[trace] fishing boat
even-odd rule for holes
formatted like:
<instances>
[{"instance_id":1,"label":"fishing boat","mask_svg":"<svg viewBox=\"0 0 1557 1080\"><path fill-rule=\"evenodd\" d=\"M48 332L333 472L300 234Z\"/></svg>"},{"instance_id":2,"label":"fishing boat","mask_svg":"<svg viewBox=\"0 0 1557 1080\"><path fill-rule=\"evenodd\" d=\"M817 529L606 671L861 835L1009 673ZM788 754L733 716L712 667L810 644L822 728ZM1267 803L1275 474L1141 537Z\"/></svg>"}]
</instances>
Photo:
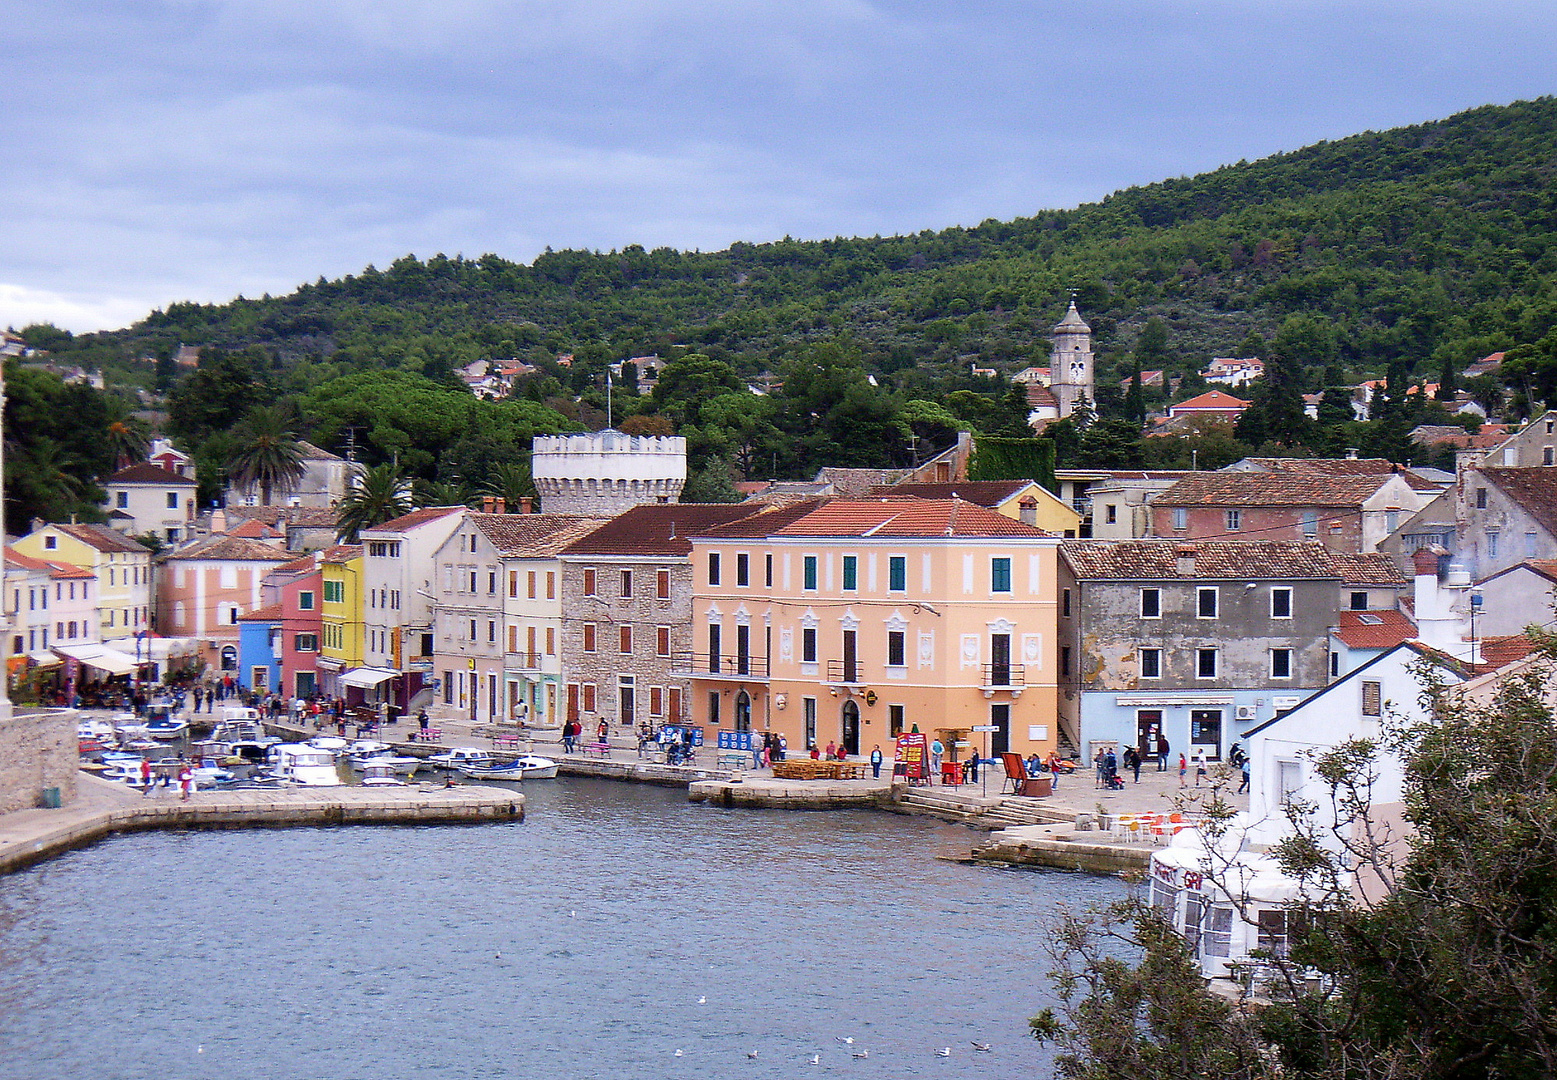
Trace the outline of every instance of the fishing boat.
<instances>
[{"instance_id":1,"label":"fishing boat","mask_svg":"<svg viewBox=\"0 0 1557 1080\"><path fill-rule=\"evenodd\" d=\"M456 771L464 767L489 768L496 764L489 751L481 748L465 746L452 748L446 751L432 755L427 759L427 763L435 768Z\"/></svg>"},{"instance_id":2,"label":"fishing boat","mask_svg":"<svg viewBox=\"0 0 1557 1080\"><path fill-rule=\"evenodd\" d=\"M457 770L461 776L474 780L518 781L556 778L558 771L558 763L552 760L534 755L524 755L511 762L482 766L475 764L461 765Z\"/></svg>"}]
</instances>

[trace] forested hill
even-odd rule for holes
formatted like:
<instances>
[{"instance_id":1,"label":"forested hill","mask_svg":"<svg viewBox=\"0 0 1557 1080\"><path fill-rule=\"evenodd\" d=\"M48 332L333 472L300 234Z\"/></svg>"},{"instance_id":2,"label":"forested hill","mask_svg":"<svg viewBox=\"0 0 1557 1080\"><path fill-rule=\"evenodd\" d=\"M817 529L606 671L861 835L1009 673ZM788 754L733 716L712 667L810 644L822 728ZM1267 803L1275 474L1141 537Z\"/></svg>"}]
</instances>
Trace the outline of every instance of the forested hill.
<instances>
[{"instance_id":1,"label":"forested hill","mask_svg":"<svg viewBox=\"0 0 1557 1080\"><path fill-rule=\"evenodd\" d=\"M1129 189L1076 209L909 236L738 244L711 254L629 246L620 252L548 251L528 266L498 257L398 259L388 268L304 286L292 294L216 305L174 304L125 330L66 341L39 329L51 347L98 363L167 353L181 344L264 348L282 369L319 359L319 379L357 365L432 367L503 355L542 360L570 350L596 362L681 344L728 359L739 371L781 370L787 356L810 342L845 334L863 350L866 366L884 375L929 362L976 361L1008 372L1046 354L1046 333L1071 289L1097 333L1105 373L1131 349L1148 316L1161 316L1170 334L1164 367L1196 370L1210 356L1234 353L1252 330L1269 335L1291 313L1321 315L1335 330L1323 364L1350 373L1378 373L1397 361L1437 368L1546 336L1557 323L1557 99L1474 109L1442 121L1347 138L1197 176Z\"/></svg>"}]
</instances>

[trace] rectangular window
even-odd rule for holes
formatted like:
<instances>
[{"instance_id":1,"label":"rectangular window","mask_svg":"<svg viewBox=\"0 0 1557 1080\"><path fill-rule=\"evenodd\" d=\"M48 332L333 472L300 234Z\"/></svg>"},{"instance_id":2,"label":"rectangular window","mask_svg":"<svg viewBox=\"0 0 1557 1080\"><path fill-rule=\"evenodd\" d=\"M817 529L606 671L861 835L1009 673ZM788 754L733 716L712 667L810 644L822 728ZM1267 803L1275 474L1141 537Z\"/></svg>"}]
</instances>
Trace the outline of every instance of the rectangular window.
<instances>
[{"instance_id":1,"label":"rectangular window","mask_svg":"<svg viewBox=\"0 0 1557 1080\"><path fill-rule=\"evenodd\" d=\"M1063 617L1071 617L1071 590L1067 588L1062 590L1061 613Z\"/></svg>"},{"instance_id":2,"label":"rectangular window","mask_svg":"<svg viewBox=\"0 0 1557 1080\"><path fill-rule=\"evenodd\" d=\"M1368 604L1369 594L1365 591L1355 591L1350 593L1350 609L1356 611L1361 611L1368 610Z\"/></svg>"},{"instance_id":3,"label":"rectangular window","mask_svg":"<svg viewBox=\"0 0 1557 1080\"><path fill-rule=\"evenodd\" d=\"M889 591L900 592L906 591L906 556L895 555L889 557L889 578L888 585Z\"/></svg>"},{"instance_id":4,"label":"rectangular window","mask_svg":"<svg viewBox=\"0 0 1557 1080\"><path fill-rule=\"evenodd\" d=\"M630 727L635 723L636 715L636 681L634 676L625 676L619 676L618 683L618 721L622 724Z\"/></svg>"},{"instance_id":5,"label":"rectangular window","mask_svg":"<svg viewBox=\"0 0 1557 1080\"><path fill-rule=\"evenodd\" d=\"M671 636L669 626L661 626L656 628L656 655L660 657L669 657Z\"/></svg>"},{"instance_id":6,"label":"rectangular window","mask_svg":"<svg viewBox=\"0 0 1557 1080\"><path fill-rule=\"evenodd\" d=\"M1214 648L1202 648L1197 650L1197 678L1216 678L1218 671L1218 650Z\"/></svg>"},{"instance_id":7,"label":"rectangular window","mask_svg":"<svg viewBox=\"0 0 1557 1080\"><path fill-rule=\"evenodd\" d=\"M803 699L802 704L804 749L808 750L817 745L817 699L808 697Z\"/></svg>"},{"instance_id":8,"label":"rectangular window","mask_svg":"<svg viewBox=\"0 0 1557 1080\"><path fill-rule=\"evenodd\" d=\"M656 573L656 598L662 600L668 600L670 597L670 571L667 569L659 569Z\"/></svg>"},{"instance_id":9,"label":"rectangular window","mask_svg":"<svg viewBox=\"0 0 1557 1080\"><path fill-rule=\"evenodd\" d=\"M1318 531L1318 512L1314 510L1304 510L1302 517L1302 534L1305 539L1315 539Z\"/></svg>"},{"instance_id":10,"label":"rectangular window","mask_svg":"<svg viewBox=\"0 0 1557 1080\"><path fill-rule=\"evenodd\" d=\"M1487 551L1489 557L1497 557L1499 553L1499 541L1500 533L1496 530L1488 530L1486 534L1487 542Z\"/></svg>"},{"instance_id":11,"label":"rectangular window","mask_svg":"<svg viewBox=\"0 0 1557 1080\"><path fill-rule=\"evenodd\" d=\"M537 599L537 572L530 570L527 574L527 599Z\"/></svg>"},{"instance_id":12,"label":"rectangular window","mask_svg":"<svg viewBox=\"0 0 1557 1080\"><path fill-rule=\"evenodd\" d=\"M736 586L746 588L749 584L749 554L739 552L736 556Z\"/></svg>"},{"instance_id":13,"label":"rectangular window","mask_svg":"<svg viewBox=\"0 0 1557 1080\"><path fill-rule=\"evenodd\" d=\"M1161 677L1161 650L1157 648L1143 648L1139 650L1140 662L1140 677L1144 679L1156 679Z\"/></svg>"},{"instance_id":14,"label":"rectangular window","mask_svg":"<svg viewBox=\"0 0 1557 1080\"><path fill-rule=\"evenodd\" d=\"M895 738L903 733L905 726L905 706L900 704L888 705L889 717L889 736Z\"/></svg>"},{"instance_id":15,"label":"rectangular window","mask_svg":"<svg viewBox=\"0 0 1557 1080\"><path fill-rule=\"evenodd\" d=\"M1296 761L1277 761L1278 800L1281 805L1287 805L1300 793L1302 786L1302 768L1300 763Z\"/></svg>"},{"instance_id":16,"label":"rectangular window","mask_svg":"<svg viewBox=\"0 0 1557 1080\"><path fill-rule=\"evenodd\" d=\"M658 686L651 686L649 689L649 714L654 717L661 717L663 714L663 688Z\"/></svg>"},{"instance_id":17,"label":"rectangular window","mask_svg":"<svg viewBox=\"0 0 1557 1080\"><path fill-rule=\"evenodd\" d=\"M992 557L991 562L991 591L998 593L1008 593L1012 592L1011 575L1011 559L1007 557Z\"/></svg>"},{"instance_id":18,"label":"rectangular window","mask_svg":"<svg viewBox=\"0 0 1557 1080\"><path fill-rule=\"evenodd\" d=\"M712 586L716 586L720 584L720 554L715 552L710 552L708 558L708 584Z\"/></svg>"},{"instance_id":19,"label":"rectangular window","mask_svg":"<svg viewBox=\"0 0 1557 1080\"><path fill-rule=\"evenodd\" d=\"M801 663L813 663L817 663L817 629L805 626L802 630L801 645Z\"/></svg>"},{"instance_id":20,"label":"rectangular window","mask_svg":"<svg viewBox=\"0 0 1557 1080\"><path fill-rule=\"evenodd\" d=\"M294 644L295 650L299 652L318 652L318 640L317 635L313 634L295 634Z\"/></svg>"},{"instance_id":21,"label":"rectangular window","mask_svg":"<svg viewBox=\"0 0 1557 1080\"><path fill-rule=\"evenodd\" d=\"M582 707L583 711L591 713L596 712L596 685L591 683L582 684Z\"/></svg>"},{"instance_id":22,"label":"rectangular window","mask_svg":"<svg viewBox=\"0 0 1557 1080\"><path fill-rule=\"evenodd\" d=\"M619 652L623 654L631 654L633 650L633 630L631 625L623 625L619 627Z\"/></svg>"},{"instance_id":23,"label":"rectangular window","mask_svg":"<svg viewBox=\"0 0 1557 1080\"><path fill-rule=\"evenodd\" d=\"M722 626L718 623L710 623L708 630L709 672L716 674L721 672Z\"/></svg>"},{"instance_id":24,"label":"rectangular window","mask_svg":"<svg viewBox=\"0 0 1557 1080\"><path fill-rule=\"evenodd\" d=\"M1340 671L1340 653L1336 652L1329 653L1330 665L1330 675L1333 679L1339 677Z\"/></svg>"},{"instance_id":25,"label":"rectangular window","mask_svg":"<svg viewBox=\"0 0 1557 1080\"><path fill-rule=\"evenodd\" d=\"M1545 446L1543 449L1543 457L1542 464L1546 466L1550 466L1557 463L1557 449L1552 446Z\"/></svg>"},{"instance_id":26,"label":"rectangular window","mask_svg":"<svg viewBox=\"0 0 1557 1080\"><path fill-rule=\"evenodd\" d=\"M1229 531L1237 531L1241 529L1241 510L1237 509L1230 509L1225 512L1226 528Z\"/></svg>"},{"instance_id":27,"label":"rectangular window","mask_svg":"<svg viewBox=\"0 0 1557 1080\"><path fill-rule=\"evenodd\" d=\"M546 599L555 599L556 595L556 577L555 572L549 571L546 574Z\"/></svg>"},{"instance_id":28,"label":"rectangular window","mask_svg":"<svg viewBox=\"0 0 1557 1080\"><path fill-rule=\"evenodd\" d=\"M1067 645L1060 648L1060 675L1067 677L1071 674L1071 647Z\"/></svg>"},{"instance_id":29,"label":"rectangular window","mask_svg":"<svg viewBox=\"0 0 1557 1080\"><path fill-rule=\"evenodd\" d=\"M620 597L626 599L631 599L633 596L633 572L627 568L620 571Z\"/></svg>"},{"instance_id":30,"label":"rectangular window","mask_svg":"<svg viewBox=\"0 0 1557 1080\"><path fill-rule=\"evenodd\" d=\"M1362 715L1370 717L1382 717L1382 684L1378 681L1363 681L1361 685L1362 709Z\"/></svg>"},{"instance_id":31,"label":"rectangular window","mask_svg":"<svg viewBox=\"0 0 1557 1080\"><path fill-rule=\"evenodd\" d=\"M1292 672L1292 650L1288 648L1273 648L1270 654L1270 674L1272 678L1281 679L1291 678Z\"/></svg>"},{"instance_id":32,"label":"rectangular window","mask_svg":"<svg viewBox=\"0 0 1557 1080\"><path fill-rule=\"evenodd\" d=\"M765 586L772 589L774 577L774 556L770 553L765 554Z\"/></svg>"},{"instance_id":33,"label":"rectangular window","mask_svg":"<svg viewBox=\"0 0 1557 1080\"><path fill-rule=\"evenodd\" d=\"M586 568L583 572L583 594L587 596L592 596L597 595L596 569L592 568Z\"/></svg>"},{"instance_id":34,"label":"rectangular window","mask_svg":"<svg viewBox=\"0 0 1557 1080\"><path fill-rule=\"evenodd\" d=\"M596 651L596 625L593 623L585 623L582 628L583 644L583 651L587 653L592 653Z\"/></svg>"},{"instance_id":35,"label":"rectangular window","mask_svg":"<svg viewBox=\"0 0 1557 1080\"><path fill-rule=\"evenodd\" d=\"M311 591L300 591L298 595L298 607L300 611L310 611L314 609L314 604L315 594Z\"/></svg>"},{"instance_id":36,"label":"rectangular window","mask_svg":"<svg viewBox=\"0 0 1557 1080\"><path fill-rule=\"evenodd\" d=\"M468 587L468 593L475 594L478 590L478 572L474 570L467 571Z\"/></svg>"},{"instance_id":37,"label":"rectangular window","mask_svg":"<svg viewBox=\"0 0 1557 1080\"><path fill-rule=\"evenodd\" d=\"M1227 906L1212 906L1205 914L1202 925L1201 943L1204 954L1208 956L1227 957L1230 952L1234 910Z\"/></svg>"},{"instance_id":38,"label":"rectangular window","mask_svg":"<svg viewBox=\"0 0 1557 1080\"><path fill-rule=\"evenodd\" d=\"M708 693L708 720L711 725L718 725L720 722L720 694L718 690L710 690Z\"/></svg>"},{"instance_id":39,"label":"rectangular window","mask_svg":"<svg viewBox=\"0 0 1557 1080\"><path fill-rule=\"evenodd\" d=\"M327 581L323 585L324 599L325 603L344 603L344 583L339 581Z\"/></svg>"},{"instance_id":40,"label":"rectangular window","mask_svg":"<svg viewBox=\"0 0 1557 1080\"><path fill-rule=\"evenodd\" d=\"M816 555L805 555L803 559L803 588L808 591L813 591L817 590L818 568L818 560Z\"/></svg>"},{"instance_id":41,"label":"rectangular window","mask_svg":"<svg viewBox=\"0 0 1557 1080\"><path fill-rule=\"evenodd\" d=\"M1538 552L1538 541L1537 534L1533 532L1525 532L1525 555L1532 558L1536 556Z\"/></svg>"},{"instance_id":42,"label":"rectangular window","mask_svg":"<svg viewBox=\"0 0 1557 1080\"><path fill-rule=\"evenodd\" d=\"M550 656L556 654L555 643L555 627L549 626L545 628L545 638L546 654Z\"/></svg>"},{"instance_id":43,"label":"rectangular window","mask_svg":"<svg viewBox=\"0 0 1557 1080\"><path fill-rule=\"evenodd\" d=\"M179 496L177 492L167 492L167 509L177 509L179 505Z\"/></svg>"},{"instance_id":44,"label":"rectangular window","mask_svg":"<svg viewBox=\"0 0 1557 1080\"><path fill-rule=\"evenodd\" d=\"M1287 587L1276 587L1271 589L1271 617L1277 619L1290 619L1292 615L1292 589Z\"/></svg>"},{"instance_id":45,"label":"rectangular window","mask_svg":"<svg viewBox=\"0 0 1557 1080\"><path fill-rule=\"evenodd\" d=\"M116 507L120 509L128 509L128 492L124 491L116 492Z\"/></svg>"},{"instance_id":46,"label":"rectangular window","mask_svg":"<svg viewBox=\"0 0 1557 1080\"><path fill-rule=\"evenodd\" d=\"M518 594L518 572L511 570L508 575L508 598L517 598Z\"/></svg>"},{"instance_id":47,"label":"rectangular window","mask_svg":"<svg viewBox=\"0 0 1557 1080\"><path fill-rule=\"evenodd\" d=\"M846 591L857 591L858 563L858 557L854 555L844 555L842 559L842 588Z\"/></svg>"},{"instance_id":48,"label":"rectangular window","mask_svg":"<svg viewBox=\"0 0 1557 1080\"><path fill-rule=\"evenodd\" d=\"M498 573L495 571L488 571L488 585L487 592L489 596L495 596L498 591Z\"/></svg>"},{"instance_id":49,"label":"rectangular window","mask_svg":"<svg viewBox=\"0 0 1557 1080\"><path fill-rule=\"evenodd\" d=\"M495 644L497 640L496 622L492 620L488 620L488 631L487 642L491 644Z\"/></svg>"},{"instance_id":50,"label":"rectangular window","mask_svg":"<svg viewBox=\"0 0 1557 1080\"><path fill-rule=\"evenodd\" d=\"M1202 587L1197 590L1197 615L1201 618L1209 618L1213 619L1218 617L1219 601L1218 589L1214 587Z\"/></svg>"},{"instance_id":51,"label":"rectangular window","mask_svg":"<svg viewBox=\"0 0 1557 1080\"><path fill-rule=\"evenodd\" d=\"M902 631L888 631L887 665L893 667L906 667L906 633Z\"/></svg>"},{"instance_id":52,"label":"rectangular window","mask_svg":"<svg viewBox=\"0 0 1557 1080\"><path fill-rule=\"evenodd\" d=\"M517 632L518 628L513 625L508 625L508 646L507 651L511 653L517 653L518 649Z\"/></svg>"},{"instance_id":53,"label":"rectangular window","mask_svg":"<svg viewBox=\"0 0 1557 1080\"><path fill-rule=\"evenodd\" d=\"M1140 592L1140 613L1142 618L1161 618L1161 605L1160 588L1143 588Z\"/></svg>"},{"instance_id":54,"label":"rectangular window","mask_svg":"<svg viewBox=\"0 0 1557 1080\"><path fill-rule=\"evenodd\" d=\"M1187 507L1174 507L1172 514L1172 527L1176 530L1183 530L1187 529Z\"/></svg>"},{"instance_id":55,"label":"rectangular window","mask_svg":"<svg viewBox=\"0 0 1557 1080\"><path fill-rule=\"evenodd\" d=\"M1475 502L1476 508L1481 509L1487 508L1488 502L1487 489L1483 488L1476 489Z\"/></svg>"}]
</instances>

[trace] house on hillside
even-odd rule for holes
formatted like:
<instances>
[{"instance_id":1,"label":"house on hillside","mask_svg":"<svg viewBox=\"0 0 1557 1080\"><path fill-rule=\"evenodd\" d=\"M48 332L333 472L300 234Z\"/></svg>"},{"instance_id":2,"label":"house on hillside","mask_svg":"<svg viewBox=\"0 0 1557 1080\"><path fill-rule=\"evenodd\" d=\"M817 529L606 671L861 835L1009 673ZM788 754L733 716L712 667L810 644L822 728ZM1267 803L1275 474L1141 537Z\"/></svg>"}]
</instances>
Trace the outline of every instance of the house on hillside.
<instances>
[{"instance_id":1,"label":"house on hillside","mask_svg":"<svg viewBox=\"0 0 1557 1080\"><path fill-rule=\"evenodd\" d=\"M1202 374L1204 381L1210 384L1228 386L1234 388L1245 386L1264 376L1264 361L1256 356L1248 358L1213 358Z\"/></svg>"},{"instance_id":2,"label":"house on hillside","mask_svg":"<svg viewBox=\"0 0 1557 1080\"><path fill-rule=\"evenodd\" d=\"M196 483L194 479L149 462L139 462L117 471L102 481L107 497L103 505L113 527L129 536L153 535L171 546L186 540L196 513Z\"/></svg>"},{"instance_id":3,"label":"house on hillside","mask_svg":"<svg viewBox=\"0 0 1557 1080\"><path fill-rule=\"evenodd\" d=\"M1457 530L1459 542L1458 559L1476 578L1486 578L1529 559L1557 559L1557 469L1546 467L1481 467L1462 469L1456 495Z\"/></svg>"}]
</instances>

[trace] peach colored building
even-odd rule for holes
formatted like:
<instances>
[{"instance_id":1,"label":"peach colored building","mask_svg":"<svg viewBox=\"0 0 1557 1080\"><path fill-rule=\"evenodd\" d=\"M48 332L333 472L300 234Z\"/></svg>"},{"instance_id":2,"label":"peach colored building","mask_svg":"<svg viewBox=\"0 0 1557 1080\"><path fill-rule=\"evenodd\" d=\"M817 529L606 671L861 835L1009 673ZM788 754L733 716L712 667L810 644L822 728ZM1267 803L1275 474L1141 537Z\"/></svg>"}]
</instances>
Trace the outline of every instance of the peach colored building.
<instances>
[{"instance_id":1,"label":"peach colored building","mask_svg":"<svg viewBox=\"0 0 1557 1080\"><path fill-rule=\"evenodd\" d=\"M195 638L199 654L215 672L238 673L239 617L264 605L261 590L263 579L279 565L296 557L270 542L217 534L163 556L157 580L156 630L165 636Z\"/></svg>"},{"instance_id":2,"label":"peach colored building","mask_svg":"<svg viewBox=\"0 0 1557 1080\"><path fill-rule=\"evenodd\" d=\"M878 744L890 760L894 735L912 729L986 752L1048 753L1055 746L1057 693L1057 536L960 499L833 500L783 508L707 531L693 538L693 652L681 660L692 681L691 716L710 744L719 730L770 730L785 735L791 757L813 744L841 743L852 754L868 754ZM971 730L985 724L998 729L986 735Z\"/></svg>"}]
</instances>

